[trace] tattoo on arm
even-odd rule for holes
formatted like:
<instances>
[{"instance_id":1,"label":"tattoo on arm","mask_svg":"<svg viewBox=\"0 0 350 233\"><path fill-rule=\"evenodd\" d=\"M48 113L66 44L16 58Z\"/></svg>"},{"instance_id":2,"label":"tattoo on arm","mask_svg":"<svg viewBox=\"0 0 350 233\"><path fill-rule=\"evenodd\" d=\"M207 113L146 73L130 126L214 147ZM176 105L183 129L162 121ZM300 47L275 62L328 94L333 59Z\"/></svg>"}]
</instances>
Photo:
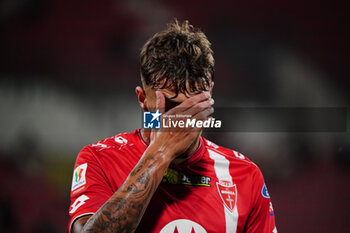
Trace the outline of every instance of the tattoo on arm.
<instances>
[{"instance_id":1,"label":"tattoo on arm","mask_svg":"<svg viewBox=\"0 0 350 233\"><path fill-rule=\"evenodd\" d=\"M163 166L155 165L151 155L146 158L142 158L129 175L122 186L111 197L87 222L84 227L84 232L111 232L130 233L135 231L152 197L160 182L167 167Z\"/></svg>"}]
</instances>

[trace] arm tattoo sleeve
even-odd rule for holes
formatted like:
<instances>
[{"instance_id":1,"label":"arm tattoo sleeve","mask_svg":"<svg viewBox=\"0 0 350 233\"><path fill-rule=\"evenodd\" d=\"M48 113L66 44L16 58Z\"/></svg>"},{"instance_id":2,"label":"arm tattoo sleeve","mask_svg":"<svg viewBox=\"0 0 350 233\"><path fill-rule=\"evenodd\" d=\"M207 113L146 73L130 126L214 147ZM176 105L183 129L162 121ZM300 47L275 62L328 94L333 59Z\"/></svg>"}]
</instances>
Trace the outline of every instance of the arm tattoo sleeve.
<instances>
[{"instance_id":1,"label":"arm tattoo sleeve","mask_svg":"<svg viewBox=\"0 0 350 233\"><path fill-rule=\"evenodd\" d=\"M111 197L87 222L84 227L84 232L106 232L130 233L135 231L148 205L150 200L158 186L168 165L162 165L153 159L151 154L146 158L142 158L129 175L122 186Z\"/></svg>"}]
</instances>

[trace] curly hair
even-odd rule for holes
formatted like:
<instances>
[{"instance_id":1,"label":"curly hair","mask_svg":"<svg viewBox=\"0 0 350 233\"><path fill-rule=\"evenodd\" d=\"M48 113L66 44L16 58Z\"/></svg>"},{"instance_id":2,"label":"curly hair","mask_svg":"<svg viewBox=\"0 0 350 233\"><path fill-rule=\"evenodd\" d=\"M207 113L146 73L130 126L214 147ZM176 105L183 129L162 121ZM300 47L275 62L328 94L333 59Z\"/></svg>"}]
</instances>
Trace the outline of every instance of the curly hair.
<instances>
[{"instance_id":1,"label":"curly hair","mask_svg":"<svg viewBox=\"0 0 350 233\"><path fill-rule=\"evenodd\" d=\"M211 45L204 33L198 29L189 24L187 20L181 24L175 19L173 23L168 24L166 29L157 33L144 44L140 54L141 69L142 79L145 84L157 89L169 88L174 90L176 95L171 98L176 98L180 92L190 94L194 92L208 91L214 76L214 63L213 52L210 47Z\"/></svg>"}]
</instances>

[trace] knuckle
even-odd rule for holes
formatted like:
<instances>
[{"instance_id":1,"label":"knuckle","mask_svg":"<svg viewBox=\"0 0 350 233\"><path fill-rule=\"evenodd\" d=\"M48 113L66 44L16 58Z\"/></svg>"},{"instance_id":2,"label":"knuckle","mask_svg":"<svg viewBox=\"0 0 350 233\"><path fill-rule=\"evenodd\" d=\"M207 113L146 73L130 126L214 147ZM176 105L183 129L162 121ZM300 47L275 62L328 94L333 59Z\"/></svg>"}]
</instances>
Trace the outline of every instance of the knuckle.
<instances>
[{"instance_id":1,"label":"knuckle","mask_svg":"<svg viewBox=\"0 0 350 233\"><path fill-rule=\"evenodd\" d=\"M197 115L197 119L205 119L206 117L206 115L204 111L203 111L198 114Z\"/></svg>"},{"instance_id":2,"label":"knuckle","mask_svg":"<svg viewBox=\"0 0 350 233\"><path fill-rule=\"evenodd\" d=\"M187 102L188 104L192 106L193 105L197 102L196 101L192 99L188 99Z\"/></svg>"},{"instance_id":3,"label":"knuckle","mask_svg":"<svg viewBox=\"0 0 350 233\"><path fill-rule=\"evenodd\" d=\"M205 108L205 104L206 103L202 102L197 104L193 107L196 107L198 111L199 110L201 110L204 106Z\"/></svg>"},{"instance_id":4,"label":"knuckle","mask_svg":"<svg viewBox=\"0 0 350 233\"><path fill-rule=\"evenodd\" d=\"M200 109L207 108L209 105L210 107L210 101L203 101L205 102L201 102L195 105L197 106L194 107L202 108Z\"/></svg>"}]
</instances>

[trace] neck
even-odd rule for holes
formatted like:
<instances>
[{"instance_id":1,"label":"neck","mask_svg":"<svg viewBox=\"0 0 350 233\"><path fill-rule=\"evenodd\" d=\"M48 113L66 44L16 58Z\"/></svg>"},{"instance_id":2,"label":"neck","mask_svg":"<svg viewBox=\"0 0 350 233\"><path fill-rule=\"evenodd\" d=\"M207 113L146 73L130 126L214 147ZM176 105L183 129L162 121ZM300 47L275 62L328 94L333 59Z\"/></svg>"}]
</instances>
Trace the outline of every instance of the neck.
<instances>
[{"instance_id":1,"label":"neck","mask_svg":"<svg viewBox=\"0 0 350 233\"><path fill-rule=\"evenodd\" d=\"M181 155L174 160L173 163L178 164L187 160L192 156L199 146L200 144L200 134L195 140L189 147L183 155ZM141 136L142 138L148 146L150 144L150 140L151 130L147 129L141 129Z\"/></svg>"}]
</instances>

